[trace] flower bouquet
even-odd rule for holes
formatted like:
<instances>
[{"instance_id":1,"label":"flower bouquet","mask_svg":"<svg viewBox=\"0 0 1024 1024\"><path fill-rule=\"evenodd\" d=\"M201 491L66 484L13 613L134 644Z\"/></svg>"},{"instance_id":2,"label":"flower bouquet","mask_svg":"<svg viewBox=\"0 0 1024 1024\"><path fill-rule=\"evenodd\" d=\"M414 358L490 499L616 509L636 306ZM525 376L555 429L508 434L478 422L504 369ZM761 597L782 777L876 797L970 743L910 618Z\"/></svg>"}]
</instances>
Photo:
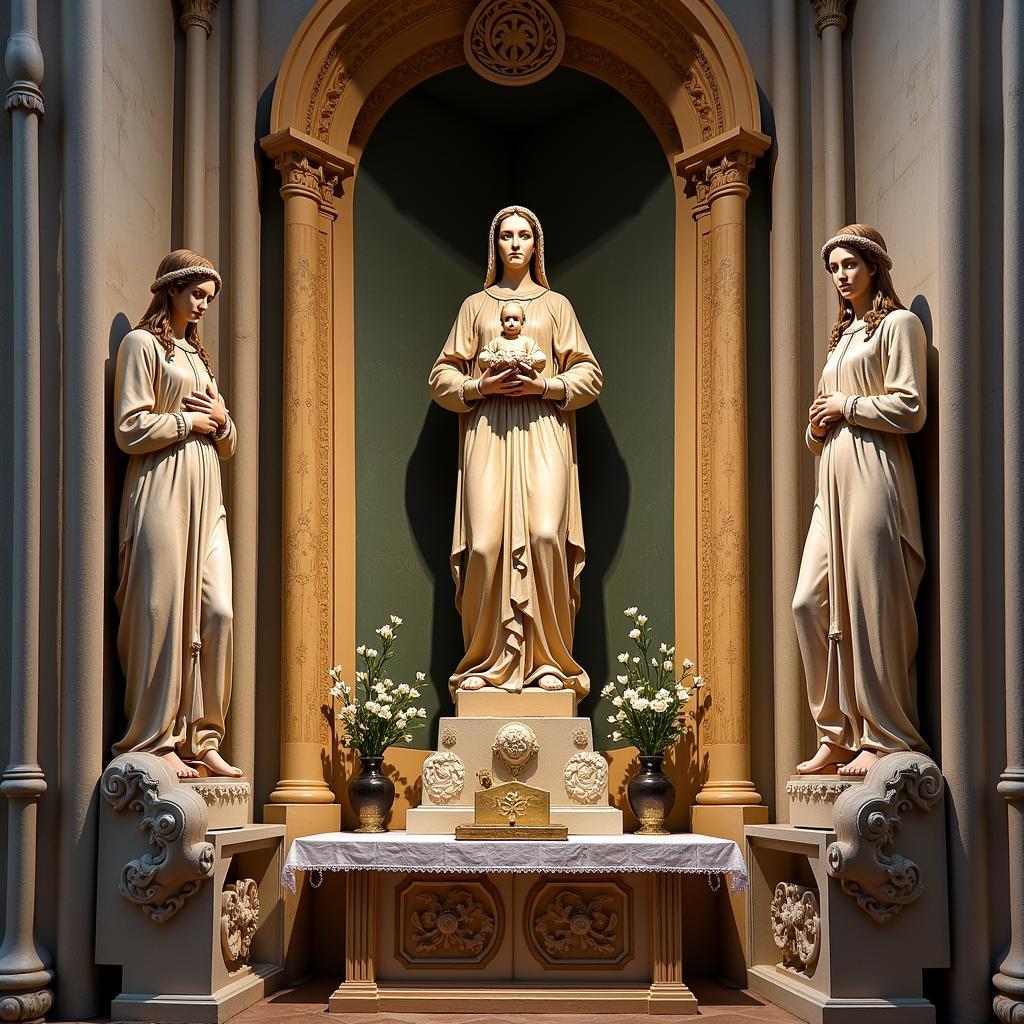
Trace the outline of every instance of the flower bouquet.
<instances>
[{"instance_id":1,"label":"flower bouquet","mask_svg":"<svg viewBox=\"0 0 1024 1024\"><path fill-rule=\"evenodd\" d=\"M637 834L667 834L664 823L675 797L675 785L662 773L661 766L665 751L685 735L692 713L687 707L705 686L702 677L693 675L694 663L687 657L676 669L675 646L662 643L657 646L657 657L651 652L655 644L646 616L631 606L624 613L632 624L628 634L636 653L623 652L617 655L622 672L602 689L602 696L610 699L615 711L607 720L616 728L607 735L614 741L624 740L638 748L641 771L630 779L627 794L630 806L642 824Z\"/></svg>"},{"instance_id":2,"label":"flower bouquet","mask_svg":"<svg viewBox=\"0 0 1024 1024\"><path fill-rule=\"evenodd\" d=\"M387 663L394 657L397 632L403 621L399 616L391 615L389 623L374 630L380 639L381 650L361 644L355 650L366 667L356 672L355 693L342 678L340 665L334 667L328 672L333 682L329 693L341 705L335 716L343 730L342 743L360 753L361 773L350 780L348 787L349 797L361 823L356 832L385 832L384 822L394 800L394 785L381 770L384 752L388 747L412 740L411 730L425 725L426 708L414 706L421 693L415 686L396 682L386 674ZM422 684L426 678L423 672L415 672L416 684Z\"/></svg>"}]
</instances>

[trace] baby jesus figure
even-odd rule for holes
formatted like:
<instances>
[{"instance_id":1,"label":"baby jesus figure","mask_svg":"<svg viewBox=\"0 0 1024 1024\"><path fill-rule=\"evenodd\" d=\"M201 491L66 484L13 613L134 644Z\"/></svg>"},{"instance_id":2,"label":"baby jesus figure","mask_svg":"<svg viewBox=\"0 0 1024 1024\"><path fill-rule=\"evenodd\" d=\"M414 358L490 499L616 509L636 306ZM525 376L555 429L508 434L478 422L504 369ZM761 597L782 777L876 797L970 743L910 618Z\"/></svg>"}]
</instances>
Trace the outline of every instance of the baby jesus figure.
<instances>
[{"instance_id":1,"label":"baby jesus figure","mask_svg":"<svg viewBox=\"0 0 1024 1024\"><path fill-rule=\"evenodd\" d=\"M521 333L526 320L524 308L518 302L506 302L500 310L502 332L485 346L478 359L481 370L498 372L519 367L525 372L532 370L538 373L545 367L546 357L534 339Z\"/></svg>"}]
</instances>

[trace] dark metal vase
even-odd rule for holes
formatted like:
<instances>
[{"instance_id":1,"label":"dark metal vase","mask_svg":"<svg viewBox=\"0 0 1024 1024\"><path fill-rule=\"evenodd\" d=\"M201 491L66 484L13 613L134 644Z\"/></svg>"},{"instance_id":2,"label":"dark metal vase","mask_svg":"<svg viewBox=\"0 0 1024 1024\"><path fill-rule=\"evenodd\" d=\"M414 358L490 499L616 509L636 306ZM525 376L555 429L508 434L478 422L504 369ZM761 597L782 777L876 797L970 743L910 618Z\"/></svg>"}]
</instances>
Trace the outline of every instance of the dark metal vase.
<instances>
[{"instance_id":1,"label":"dark metal vase","mask_svg":"<svg viewBox=\"0 0 1024 1024\"><path fill-rule=\"evenodd\" d=\"M395 788L393 783L382 771L383 757L360 756L361 772L349 781L347 789L350 801L359 819L360 825L355 831L359 833L379 833L386 832L385 820L390 812L395 798Z\"/></svg>"},{"instance_id":2,"label":"dark metal vase","mask_svg":"<svg viewBox=\"0 0 1024 1024\"><path fill-rule=\"evenodd\" d=\"M628 804L642 826L634 834L641 835L669 835L665 822L674 804L676 792L675 784L662 771L663 755L651 755L639 754L640 770L630 778L627 788Z\"/></svg>"}]
</instances>

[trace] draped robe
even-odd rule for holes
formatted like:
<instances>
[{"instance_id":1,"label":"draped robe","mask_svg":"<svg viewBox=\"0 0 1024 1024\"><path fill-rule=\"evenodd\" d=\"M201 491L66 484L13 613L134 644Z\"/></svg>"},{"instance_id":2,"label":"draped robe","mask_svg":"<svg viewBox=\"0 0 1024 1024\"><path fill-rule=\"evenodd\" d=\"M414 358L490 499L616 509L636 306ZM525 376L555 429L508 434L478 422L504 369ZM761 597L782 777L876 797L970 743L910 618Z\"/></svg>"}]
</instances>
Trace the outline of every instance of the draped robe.
<instances>
[{"instance_id":1,"label":"draped robe","mask_svg":"<svg viewBox=\"0 0 1024 1024\"><path fill-rule=\"evenodd\" d=\"M477 675L489 686L517 692L551 673L582 697L589 689L588 675L572 656L574 623L579 604L579 579L585 560L576 453L575 410L598 398L603 375L566 297L541 287L520 295L494 286L466 298L429 378L430 394L444 408L460 413L460 453L451 563L466 652L449 681L453 693L464 679ZM538 397L486 396L468 403L461 392L468 380L482 376L477 357L500 330L499 314L503 303L514 298L526 307L526 331L547 358L541 375L564 383L566 399L559 402Z\"/></svg>"}]
</instances>

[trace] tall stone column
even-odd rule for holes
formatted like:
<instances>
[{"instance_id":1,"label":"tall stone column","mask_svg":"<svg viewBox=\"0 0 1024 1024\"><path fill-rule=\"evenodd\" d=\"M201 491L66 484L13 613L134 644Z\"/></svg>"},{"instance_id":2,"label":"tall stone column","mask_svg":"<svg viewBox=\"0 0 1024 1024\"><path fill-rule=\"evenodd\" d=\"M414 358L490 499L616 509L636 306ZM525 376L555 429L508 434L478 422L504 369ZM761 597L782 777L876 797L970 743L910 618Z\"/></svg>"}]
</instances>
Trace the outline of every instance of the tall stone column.
<instances>
[{"instance_id":1,"label":"tall stone column","mask_svg":"<svg viewBox=\"0 0 1024 1024\"><path fill-rule=\"evenodd\" d=\"M775 747L775 821L788 821L788 799L784 787L802 754L802 724L808 713L797 637L791 610L800 563L802 535L806 525L801 492L801 466L807 459L803 442L803 425L806 419L801 396L800 220L799 82L797 0L772 0L772 102L775 118L777 152L772 187L771 270L771 335L773 658Z\"/></svg>"},{"instance_id":2,"label":"tall stone column","mask_svg":"<svg viewBox=\"0 0 1024 1024\"><path fill-rule=\"evenodd\" d=\"M848 0L811 0L815 16L815 26L821 39L822 53L822 89L824 120L824 162L826 230L830 234L846 224L844 89L842 34L847 24L846 8Z\"/></svg>"},{"instance_id":3,"label":"tall stone column","mask_svg":"<svg viewBox=\"0 0 1024 1024\"><path fill-rule=\"evenodd\" d=\"M233 569L233 688L226 732L231 757L249 779L253 779L255 752L255 694L257 589L258 585L257 532L259 501L259 363L260 218L257 189L257 167L252 144L259 90L257 72L257 0L233 0L231 7L231 97L230 152L231 186L229 202L231 287L227 290L230 337L230 407L239 432L235 455L228 465L231 542Z\"/></svg>"},{"instance_id":4,"label":"tall stone column","mask_svg":"<svg viewBox=\"0 0 1024 1024\"><path fill-rule=\"evenodd\" d=\"M212 31L212 16L218 0L181 0L180 24L186 36L184 143L183 240L184 247L202 252L204 244L206 169L207 94L206 85L207 41Z\"/></svg>"},{"instance_id":5,"label":"tall stone column","mask_svg":"<svg viewBox=\"0 0 1024 1024\"><path fill-rule=\"evenodd\" d=\"M37 804L47 787L38 759L39 652L40 392L40 270L38 129L45 107L40 86L44 71L35 0L11 0L11 34L6 44L5 65L10 84L4 106L11 116L12 253L13 287L13 347L9 394L12 405L12 577L12 643L9 762L0 778L0 791L8 800L5 931L0 951L0 1019L7 1021L40 1021L54 1001L47 987L54 978L34 937L36 873Z\"/></svg>"},{"instance_id":6,"label":"tall stone column","mask_svg":"<svg viewBox=\"0 0 1024 1024\"><path fill-rule=\"evenodd\" d=\"M96 785L103 768L104 601L95 600L103 588L106 564L104 492L105 470L102 439L106 430L105 372L109 324L104 315L102 290L97 287L97 268L103 260L103 146L102 0L81 0L64 8L62 19L63 81L75 84L66 94L62 121L64 145L62 219L63 339L62 444L63 504L74 513L62 517L61 617L60 744L60 814L56 962L60 967L57 1012L64 1019L85 1019L99 1012L95 955L95 890L98 817Z\"/></svg>"},{"instance_id":7,"label":"tall stone column","mask_svg":"<svg viewBox=\"0 0 1024 1024\"><path fill-rule=\"evenodd\" d=\"M1005 704L1007 763L998 787L1008 806L1008 847L1010 947L993 981L998 994L993 1003L997 1018L1005 1024L1024 1021L1024 581L1024 521L1020 515L1024 500L1024 430L1019 417L1019 397L1024 391L1024 332L1020 323L1024 314L1024 273L1020 264L1024 254L1024 157L1017 142L1024 131L1024 10L1018 2L1004 6L1002 30L1003 55L1004 161L1003 333L1004 455Z\"/></svg>"},{"instance_id":8,"label":"tall stone column","mask_svg":"<svg viewBox=\"0 0 1024 1024\"><path fill-rule=\"evenodd\" d=\"M334 190L339 182L297 149L275 154L275 163L283 178L285 258L282 517L283 553L281 776L270 798L271 803L331 804L335 797L324 779L322 756L327 734L321 708L325 701L326 672L329 667L330 501L323 482L329 479L329 450L321 442L321 428L329 426L329 383L320 379L324 353L318 353L326 312L318 307L329 284L322 278L328 269L321 257L321 214L333 217Z\"/></svg>"}]
</instances>

